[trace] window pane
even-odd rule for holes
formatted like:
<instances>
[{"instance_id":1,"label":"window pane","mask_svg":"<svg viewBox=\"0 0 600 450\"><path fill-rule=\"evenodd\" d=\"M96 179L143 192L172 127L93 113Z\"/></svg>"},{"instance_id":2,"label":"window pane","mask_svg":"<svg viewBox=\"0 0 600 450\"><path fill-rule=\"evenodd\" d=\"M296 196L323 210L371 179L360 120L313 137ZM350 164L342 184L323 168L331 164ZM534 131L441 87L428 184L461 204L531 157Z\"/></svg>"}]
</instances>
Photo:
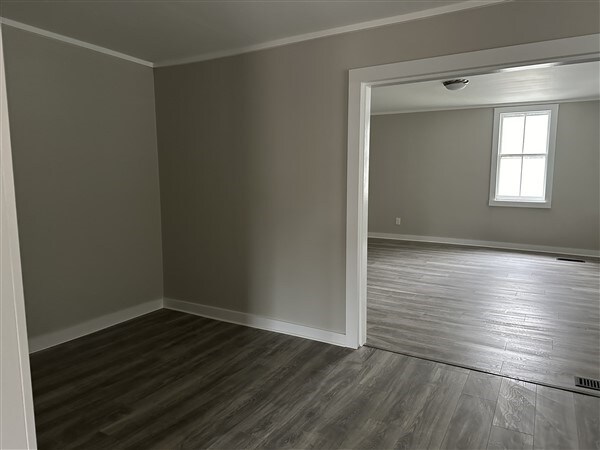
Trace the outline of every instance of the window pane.
<instances>
[{"instance_id":1,"label":"window pane","mask_svg":"<svg viewBox=\"0 0 600 450\"><path fill-rule=\"evenodd\" d=\"M513 153L522 153L523 137L525 117L524 115L501 115L501 128L500 151L501 154Z\"/></svg>"},{"instance_id":2,"label":"window pane","mask_svg":"<svg viewBox=\"0 0 600 450\"><path fill-rule=\"evenodd\" d=\"M542 156L531 156L523 158L523 166L521 188L521 196L532 197L543 197L545 189L545 163L546 157Z\"/></svg>"},{"instance_id":3,"label":"window pane","mask_svg":"<svg viewBox=\"0 0 600 450\"><path fill-rule=\"evenodd\" d=\"M496 196L504 197L505 196L515 197L519 196L520 182L522 158L520 157L501 157L499 163L497 190Z\"/></svg>"},{"instance_id":4,"label":"window pane","mask_svg":"<svg viewBox=\"0 0 600 450\"><path fill-rule=\"evenodd\" d=\"M547 147L548 129L549 121L549 114L538 114L534 115L530 115L526 117L524 148L524 153L547 153Z\"/></svg>"}]
</instances>

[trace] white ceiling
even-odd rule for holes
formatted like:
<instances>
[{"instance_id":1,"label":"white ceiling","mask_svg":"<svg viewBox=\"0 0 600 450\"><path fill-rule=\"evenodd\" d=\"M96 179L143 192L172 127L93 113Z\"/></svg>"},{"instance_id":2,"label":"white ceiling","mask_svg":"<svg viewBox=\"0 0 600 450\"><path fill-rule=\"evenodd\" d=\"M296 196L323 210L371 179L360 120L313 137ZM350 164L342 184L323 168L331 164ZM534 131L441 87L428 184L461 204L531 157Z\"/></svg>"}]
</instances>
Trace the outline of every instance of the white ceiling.
<instances>
[{"instance_id":1,"label":"white ceiling","mask_svg":"<svg viewBox=\"0 0 600 450\"><path fill-rule=\"evenodd\" d=\"M397 21L416 18L426 11L436 14L494 3L501 0L444 1L440 0L198 0L177 1L173 0L152 0L138 1L116 0L1 0L0 15L5 18L158 64L189 59L200 59L295 36L321 32L334 28L351 26L362 22L377 21L381 23L362 24L366 27L385 24L388 17L401 16Z\"/></svg>"},{"instance_id":2,"label":"white ceiling","mask_svg":"<svg viewBox=\"0 0 600 450\"><path fill-rule=\"evenodd\" d=\"M596 99L600 98L600 62L584 63L495 73L466 77L471 81L465 89L458 91L449 91L442 85L443 80L373 88L372 93L372 114L466 108L471 107L520 103L526 103Z\"/></svg>"}]
</instances>

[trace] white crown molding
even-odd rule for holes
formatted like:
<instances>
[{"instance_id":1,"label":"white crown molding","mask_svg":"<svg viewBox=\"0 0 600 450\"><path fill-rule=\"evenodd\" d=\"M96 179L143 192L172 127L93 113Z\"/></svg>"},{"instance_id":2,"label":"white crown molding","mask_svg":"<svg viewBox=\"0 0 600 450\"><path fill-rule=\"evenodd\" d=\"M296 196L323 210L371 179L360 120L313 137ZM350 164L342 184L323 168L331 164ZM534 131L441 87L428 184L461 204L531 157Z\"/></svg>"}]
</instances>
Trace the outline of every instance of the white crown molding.
<instances>
[{"instance_id":1,"label":"white crown molding","mask_svg":"<svg viewBox=\"0 0 600 450\"><path fill-rule=\"evenodd\" d=\"M284 334L344 347L352 347L350 346L345 334L332 331L324 330L283 321L253 314L241 312L169 298L164 298L164 308L187 313L216 320Z\"/></svg>"},{"instance_id":2,"label":"white crown molding","mask_svg":"<svg viewBox=\"0 0 600 450\"><path fill-rule=\"evenodd\" d=\"M368 238L374 238L405 241L435 243L488 248L523 251L564 255L590 257L596 258L600 257L600 250L560 247L527 244L476 240L457 238L411 235L373 232L368 232Z\"/></svg>"},{"instance_id":3,"label":"white crown molding","mask_svg":"<svg viewBox=\"0 0 600 450\"><path fill-rule=\"evenodd\" d=\"M32 26L16 21L2 17L0 17L0 23L4 25L19 29L70 44L108 55L152 68L155 65L151 62L144 60L106 48L86 42L36 27Z\"/></svg>"},{"instance_id":4,"label":"white crown molding","mask_svg":"<svg viewBox=\"0 0 600 450\"><path fill-rule=\"evenodd\" d=\"M206 53L190 57L152 62L138 58L103 47L6 18L0 16L0 23L9 26L74 45L149 67L162 67L186 64L214 59L262 50L325 37L405 22L417 20L444 14L506 2L514 0L466 0L461 2L420 11L368 21L279 39L242 47Z\"/></svg>"},{"instance_id":5,"label":"white crown molding","mask_svg":"<svg viewBox=\"0 0 600 450\"><path fill-rule=\"evenodd\" d=\"M33 353L101 330L151 312L162 309L164 299L160 298L143 303L118 311L95 318L89 320L70 327L41 335L29 338L29 352Z\"/></svg>"},{"instance_id":6,"label":"white crown molding","mask_svg":"<svg viewBox=\"0 0 600 450\"><path fill-rule=\"evenodd\" d=\"M439 15L511 1L513 0L467 0L461 2L420 11L383 18L324 30L320 31L293 36L237 48L206 53L197 56L159 61L154 63L154 67L162 67L180 65L198 62L262 50L268 49L305 41L341 34L405 22L417 20Z\"/></svg>"}]
</instances>

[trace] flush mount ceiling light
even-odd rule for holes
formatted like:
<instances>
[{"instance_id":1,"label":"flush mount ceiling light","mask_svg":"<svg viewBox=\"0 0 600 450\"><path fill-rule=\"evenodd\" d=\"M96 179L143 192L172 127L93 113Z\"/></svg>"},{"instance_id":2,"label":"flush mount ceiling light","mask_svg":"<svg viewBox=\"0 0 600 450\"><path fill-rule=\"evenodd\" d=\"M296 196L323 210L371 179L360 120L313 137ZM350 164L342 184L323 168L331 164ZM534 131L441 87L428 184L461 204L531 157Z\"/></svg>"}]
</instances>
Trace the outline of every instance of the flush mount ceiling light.
<instances>
[{"instance_id":1,"label":"flush mount ceiling light","mask_svg":"<svg viewBox=\"0 0 600 450\"><path fill-rule=\"evenodd\" d=\"M470 81L467 79L462 78L460 79L455 79L444 81L443 84L445 88L451 91L455 91L464 89Z\"/></svg>"}]
</instances>

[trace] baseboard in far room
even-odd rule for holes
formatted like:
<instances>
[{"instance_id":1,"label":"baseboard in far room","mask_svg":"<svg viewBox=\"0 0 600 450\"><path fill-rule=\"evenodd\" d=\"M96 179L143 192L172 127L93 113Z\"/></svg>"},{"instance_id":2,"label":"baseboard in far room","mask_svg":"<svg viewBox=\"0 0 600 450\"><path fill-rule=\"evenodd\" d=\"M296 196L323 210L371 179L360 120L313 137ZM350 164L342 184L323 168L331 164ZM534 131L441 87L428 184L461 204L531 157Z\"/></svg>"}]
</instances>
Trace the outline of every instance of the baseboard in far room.
<instances>
[{"instance_id":1,"label":"baseboard in far room","mask_svg":"<svg viewBox=\"0 0 600 450\"><path fill-rule=\"evenodd\" d=\"M592 257L596 258L600 257L600 251L596 250L575 248L546 246L514 243L490 241L443 237L425 236L385 233L373 232L369 232L367 237L373 238L408 241L436 243L480 247L533 252L580 256Z\"/></svg>"},{"instance_id":2,"label":"baseboard in far room","mask_svg":"<svg viewBox=\"0 0 600 450\"><path fill-rule=\"evenodd\" d=\"M146 302L83 322L73 326L45 334L33 337L29 339L29 351L32 353L52 347L60 344L95 332L157 310L163 308L163 300L161 298Z\"/></svg>"},{"instance_id":3,"label":"baseboard in far room","mask_svg":"<svg viewBox=\"0 0 600 450\"><path fill-rule=\"evenodd\" d=\"M164 308L192 314L221 321L299 337L344 347L350 347L345 334L320 329L292 323L248 313L240 312L176 299L164 298Z\"/></svg>"}]
</instances>

